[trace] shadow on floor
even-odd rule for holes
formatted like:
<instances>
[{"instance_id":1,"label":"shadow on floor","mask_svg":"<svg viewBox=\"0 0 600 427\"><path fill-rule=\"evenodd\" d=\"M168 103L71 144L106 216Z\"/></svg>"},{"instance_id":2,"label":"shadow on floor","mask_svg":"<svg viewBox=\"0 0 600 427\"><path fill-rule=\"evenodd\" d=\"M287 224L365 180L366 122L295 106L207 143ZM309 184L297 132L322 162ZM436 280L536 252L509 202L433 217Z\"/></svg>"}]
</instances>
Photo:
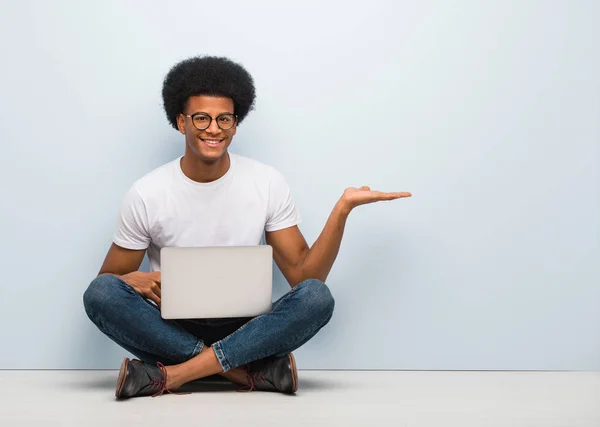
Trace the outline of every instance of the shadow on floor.
<instances>
[{"instance_id":1,"label":"shadow on floor","mask_svg":"<svg viewBox=\"0 0 600 427\"><path fill-rule=\"evenodd\" d=\"M186 384L177 391L188 392L206 392L229 391L234 391L240 387L219 376L211 376ZM73 382L65 383L64 385L70 388L82 390L107 390L114 391L117 382L118 374L107 374L107 376L93 378L83 379Z\"/></svg>"},{"instance_id":2,"label":"shadow on floor","mask_svg":"<svg viewBox=\"0 0 600 427\"><path fill-rule=\"evenodd\" d=\"M216 375L186 384L176 391L196 393L199 392L231 392L244 387L232 383L220 376ZM86 379L84 378L62 384L66 387L78 390L86 390L93 391L104 390L113 392L116 386L117 378L117 373L109 373L105 376L96 376ZM314 391L339 389L343 385L332 380L309 378L304 378L301 372L299 374L299 391Z\"/></svg>"},{"instance_id":3,"label":"shadow on floor","mask_svg":"<svg viewBox=\"0 0 600 427\"><path fill-rule=\"evenodd\" d=\"M347 387L347 384L345 385L329 380L323 379L307 378L303 378L302 374L300 371L298 380L299 382L299 391L323 391L337 389L342 388L342 386Z\"/></svg>"}]
</instances>

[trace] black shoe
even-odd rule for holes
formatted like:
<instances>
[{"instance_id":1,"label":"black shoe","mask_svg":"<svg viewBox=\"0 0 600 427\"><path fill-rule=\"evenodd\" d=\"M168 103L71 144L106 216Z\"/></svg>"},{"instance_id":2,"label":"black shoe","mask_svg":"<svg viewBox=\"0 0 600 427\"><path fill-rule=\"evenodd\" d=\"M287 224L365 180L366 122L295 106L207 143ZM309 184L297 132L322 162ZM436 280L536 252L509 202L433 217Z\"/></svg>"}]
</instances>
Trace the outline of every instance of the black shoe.
<instances>
[{"instance_id":1,"label":"black shoe","mask_svg":"<svg viewBox=\"0 0 600 427\"><path fill-rule=\"evenodd\" d=\"M158 396L162 394L166 391L172 393L166 386L167 376L165 367L160 362L155 366L150 365L138 360L131 360L125 357L121 366L115 394L118 399L122 399L139 396Z\"/></svg>"},{"instance_id":2,"label":"black shoe","mask_svg":"<svg viewBox=\"0 0 600 427\"><path fill-rule=\"evenodd\" d=\"M246 391L256 390L261 391L274 391L288 394L292 394L296 392L298 388L298 378L295 360L293 354L290 353L282 357L271 357L250 363L247 367L247 379L249 383L249 387Z\"/></svg>"}]
</instances>

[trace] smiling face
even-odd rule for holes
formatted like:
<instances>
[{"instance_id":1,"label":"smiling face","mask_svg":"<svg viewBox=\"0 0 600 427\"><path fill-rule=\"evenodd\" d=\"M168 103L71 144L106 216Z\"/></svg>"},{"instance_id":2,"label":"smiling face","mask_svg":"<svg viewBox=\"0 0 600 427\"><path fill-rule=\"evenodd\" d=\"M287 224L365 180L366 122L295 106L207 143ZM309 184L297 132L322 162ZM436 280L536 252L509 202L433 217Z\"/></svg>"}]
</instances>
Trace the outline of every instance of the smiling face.
<instances>
[{"instance_id":1,"label":"smiling face","mask_svg":"<svg viewBox=\"0 0 600 427\"><path fill-rule=\"evenodd\" d=\"M178 115L177 122L179 131L186 136L186 150L185 154L210 165L217 162L225 155L237 128L237 123L235 117L228 116L234 114L234 104L232 98L201 95L189 97L184 109L184 113ZM232 125L227 120L234 120L231 129L222 129ZM210 126L203 130L198 129L206 126L210 120Z\"/></svg>"}]
</instances>

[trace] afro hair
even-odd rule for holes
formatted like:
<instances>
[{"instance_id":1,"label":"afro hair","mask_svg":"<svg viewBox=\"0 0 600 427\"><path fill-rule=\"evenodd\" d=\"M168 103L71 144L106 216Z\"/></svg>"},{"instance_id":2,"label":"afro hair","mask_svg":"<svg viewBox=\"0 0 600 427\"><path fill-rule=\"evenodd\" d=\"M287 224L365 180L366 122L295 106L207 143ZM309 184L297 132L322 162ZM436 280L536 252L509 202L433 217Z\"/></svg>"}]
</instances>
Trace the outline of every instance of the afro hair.
<instances>
[{"instance_id":1,"label":"afro hair","mask_svg":"<svg viewBox=\"0 0 600 427\"><path fill-rule=\"evenodd\" d=\"M177 115L183 112L187 100L192 96L203 95L228 97L232 99L234 104L234 112L238 117L239 124L254 107L255 97L255 89L252 77L243 67L227 58L211 56L189 58L178 63L170 70L164 79L162 93L164 110L171 125L177 130Z\"/></svg>"}]
</instances>

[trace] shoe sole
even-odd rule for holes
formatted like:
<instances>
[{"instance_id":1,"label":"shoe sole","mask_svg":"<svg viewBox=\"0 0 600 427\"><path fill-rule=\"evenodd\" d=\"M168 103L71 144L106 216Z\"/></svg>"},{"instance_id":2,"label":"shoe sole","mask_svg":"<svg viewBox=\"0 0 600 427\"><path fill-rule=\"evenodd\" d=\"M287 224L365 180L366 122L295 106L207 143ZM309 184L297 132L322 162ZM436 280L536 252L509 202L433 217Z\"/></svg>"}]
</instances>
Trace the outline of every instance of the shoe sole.
<instances>
[{"instance_id":1,"label":"shoe sole","mask_svg":"<svg viewBox=\"0 0 600 427\"><path fill-rule=\"evenodd\" d=\"M119 375L115 392L115 396L116 398L120 398L123 386L126 378L128 365L129 363L129 359L125 358L122 363L120 369Z\"/></svg>"},{"instance_id":2,"label":"shoe sole","mask_svg":"<svg viewBox=\"0 0 600 427\"><path fill-rule=\"evenodd\" d=\"M298 376L295 359L294 355L291 352L289 355L291 371L292 371L292 380L293 378L292 385L292 389L291 393L295 393L297 391L298 387Z\"/></svg>"}]
</instances>

